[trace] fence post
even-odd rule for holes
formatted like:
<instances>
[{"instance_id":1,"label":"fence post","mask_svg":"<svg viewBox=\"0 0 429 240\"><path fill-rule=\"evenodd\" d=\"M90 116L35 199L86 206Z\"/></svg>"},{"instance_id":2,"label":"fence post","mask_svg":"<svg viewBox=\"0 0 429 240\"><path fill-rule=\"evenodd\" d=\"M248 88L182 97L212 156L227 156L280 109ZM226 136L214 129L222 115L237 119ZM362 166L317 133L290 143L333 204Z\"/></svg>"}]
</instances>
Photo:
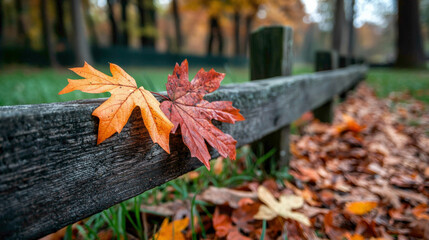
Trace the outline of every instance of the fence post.
<instances>
[{"instance_id":1,"label":"fence post","mask_svg":"<svg viewBox=\"0 0 429 240\"><path fill-rule=\"evenodd\" d=\"M338 68L344 68L348 66L349 65L349 61L348 57L343 55L339 55L338 58L339 63L338 64Z\"/></svg>"},{"instance_id":2,"label":"fence post","mask_svg":"<svg viewBox=\"0 0 429 240\"><path fill-rule=\"evenodd\" d=\"M338 67L338 60L339 60L337 52L333 51L318 51L316 54L315 71L320 71L337 69ZM333 119L334 111L333 113L334 105L334 100L330 99L322 105L317 108L313 110L314 117L318 119L322 122L331 123Z\"/></svg>"},{"instance_id":3,"label":"fence post","mask_svg":"<svg viewBox=\"0 0 429 240\"><path fill-rule=\"evenodd\" d=\"M251 80L255 80L278 76L286 76L291 75L293 58L293 33L292 28L284 26L273 26L269 27L262 27L253 32L250 37L250 74ZM280 168L289 164L289 137L290 127L288 125L264 137L260 141L252 144L253 151L257 153L259 149L260 143L262 143L264 154L274 148L277 150L275 156L278 161L277 167Z\"/></svg>"}]
</instances>

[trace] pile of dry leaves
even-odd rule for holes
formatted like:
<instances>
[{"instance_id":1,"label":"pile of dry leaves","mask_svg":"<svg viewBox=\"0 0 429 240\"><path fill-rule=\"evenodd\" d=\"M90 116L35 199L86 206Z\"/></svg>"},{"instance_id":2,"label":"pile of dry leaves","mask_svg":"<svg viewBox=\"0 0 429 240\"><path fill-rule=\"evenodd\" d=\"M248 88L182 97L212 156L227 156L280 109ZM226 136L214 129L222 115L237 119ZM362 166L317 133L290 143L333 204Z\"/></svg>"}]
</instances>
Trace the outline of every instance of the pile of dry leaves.
<instances>
[{"instance_id":1,"label":"pile of dry leaves","mask_svg":"<svg viewBox=\"0 0 429 240\"><path fill-rule=\"evenodd\" d=\"M196 198L214 204L212 216L201 212L207 239L392 239L429 239L429 190L429 140L428 135L429 115L425 113L425 105L412 99L405 95L393 95L389 99L379 100L370 89L364 85L336 109L336 119L332 125L324 124L314 121L304 127L302 136L294 136L291 145L293 157L290 166L294 181L280 183L270 178L262 183L253 182L247 183L235 189L218 188L210 187ZM183 224L183 216L172 211L171 217L179 219L175 228L175 239L191 238L190 228ZM168 225L170 231L159 231L160 239L171 239L174 222ZM201 228L195 219L195 230L200 236ZM188 213L184 223L189 224L190 217ZM177 206L170 209L181 209Z\"/></svg>"}]
</instances>

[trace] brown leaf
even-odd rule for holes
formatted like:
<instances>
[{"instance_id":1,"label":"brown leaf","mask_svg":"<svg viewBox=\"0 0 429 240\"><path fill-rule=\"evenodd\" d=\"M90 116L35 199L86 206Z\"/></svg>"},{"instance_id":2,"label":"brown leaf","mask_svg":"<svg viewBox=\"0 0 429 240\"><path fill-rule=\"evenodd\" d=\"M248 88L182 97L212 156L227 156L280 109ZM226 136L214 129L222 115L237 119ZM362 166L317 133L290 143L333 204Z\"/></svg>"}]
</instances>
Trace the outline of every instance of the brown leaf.
<instances>
[{"instance_id":1,"label":"brown leaf","mask_svg":"<svg viewBox=\"0 0 429 240\"><path fill-rule=\"evenodd\" d=\"M141 205L140 210L141 208L141 211L150 213L161 216L168 217L174 216L176 212L180 209L188 209L190 204L189 201L180 200L176 200L172 202L168 202L156 205Z\"/></svg>"},{"instance_id":2,"label":"brown leaf","mask_svg":"<svg viewBox=\"0 0 429 240\"><path fill-rule=\"evenodd\" d=\"M206 189L203 193L197 196L197 199L212 203L216 205L220 205L227 204L232 208L238 208L239 206L239 201L244 198L247 198L255 200L257 199L257 193L247 191L243 191L235 190L227 188L219 188L211 186L210 187Z\"/></svg>"},{"instance_id":3,"label":"brown leaf","mask_svg":"<svg viewBox=\"0 0 429 240\"><path fill-rule=\"evenodd\" d=\"M344 235L346 234L346 231L334 224L334 217L338 214L330 210L330 212L329 213L325 215L323 223L324 223L325 232L329 237L332 240L342 240Z\"/></svg>"},{"instance_id":4,"label":"brown leaf","mask_svg":"<svg viewBox=\"0 0 429 240\"><path fill-rule=\"evenodd\" d=\"M422 219L429 220L429 213L428 215L429 210L427 205L425 204L421 204L417 206L412 210L413 215L418 219Z\"/></svg>"},{"instance_id":5,"label":"brown leaf","mask_svg":"<svg viewBox=\"0 0 429 240\"><path fill-rule=\"evenodd\" d=\"M213 223L213 226L216 232L216 236L221 237L226 237L233 227L231 219L228 215L219 213L219 208L216 208L212 219Z\"/></svg>"},{"instance_id":6,"label":"brown leaf","mask_svg":"<svg viewBox=\"0 0 429 240\"><path fill-rule=\"evenodd\" d=\"M238 203L239 207L238 208L233 210L231 218L234 223L237 227L239 229L246 233L249 233L255 230L255 226L251 223L254 221L254 216L258 211L260 204L255 202L252 200L248 198L243 198Z\"/></svg>"}]
</instances>

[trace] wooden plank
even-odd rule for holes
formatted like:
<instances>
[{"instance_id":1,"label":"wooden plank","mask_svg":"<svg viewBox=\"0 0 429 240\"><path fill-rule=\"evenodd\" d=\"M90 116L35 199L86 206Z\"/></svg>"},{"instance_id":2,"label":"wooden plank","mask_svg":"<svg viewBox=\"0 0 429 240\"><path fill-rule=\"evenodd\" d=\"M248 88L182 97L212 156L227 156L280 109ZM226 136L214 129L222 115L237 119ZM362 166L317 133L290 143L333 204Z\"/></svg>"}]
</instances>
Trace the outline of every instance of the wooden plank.
<instances>
[{"instance_id":1,"label":"wooden plank","mask_svg":"<svg viewBox=\"0 0 429 240\"><path fill-rule=\"evenodd\" d=\"M92 111L106 99L95 99L60 103L0 107L0 235L2 239L29 239L43 236L164 183L200 166L200 162L192 158L178 135L171 137L171 155L166 154L160 147L152 143L136 110L132 115L130 120L120 134L116 134L101 144L96 146L97 126L98 120L91 116ZM363 79L367 71L367 66L353 66L344 69L289 77L279 77L268 80L228 85L207 96L206 100L231 100L234 106L240 109L246 120L235 124L218 124L221 130L232 135L238 142L238 147L250 143L289 124L303 113L319 106L327 100Z\"/></svg>"},{"instance_id":2,"label":"wooden plank","mask_svg":"<svg viewBox=\"0 0 429 240\"><path fill-rule=\"evenodd\" d=\"M316 71L320 71L333 70L338 68L338 53L335 51L318 51L316 55L315 67ZM315 118L320 120L321 122L330 123L332 122L334 115L334 95L332 98L328 100L323 104L317 108L314 109L313 112Z\"/></svg>"},{"instance_id":3,"label":"wooden plank","mask_svg":"<svg viewBox=\"0 0 429 240\"><path fill-rule=\"evenodd\" d=\"M250 65L251 79L252 81L271 77L284 76L290 76L292 71L293 55L293 33L292 28L284 26L270 26L268 27L261 27L252 33L250 39ZM271 134L265 136L259 141L252 144L253 151L259 155L267 154L271 149L276 149L276 152L274 156L277 161L277 165L278 169L288 165L290 152L289 149L289 137L290 129L289 125L286 125ZM270 170L269 163L266 169Z\"/></svg>"}]
</instances>

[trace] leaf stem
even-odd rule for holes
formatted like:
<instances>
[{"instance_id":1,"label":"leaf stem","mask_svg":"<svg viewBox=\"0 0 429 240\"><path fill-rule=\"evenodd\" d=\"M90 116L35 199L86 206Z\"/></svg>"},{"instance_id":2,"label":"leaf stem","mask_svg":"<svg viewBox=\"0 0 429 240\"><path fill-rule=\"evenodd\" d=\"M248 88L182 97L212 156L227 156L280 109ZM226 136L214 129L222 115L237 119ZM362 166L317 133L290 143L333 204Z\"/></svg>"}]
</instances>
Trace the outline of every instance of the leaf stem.
<instances>
[{"instance_id":1,"label":"leaf stem","mask_svg":"<svg viewBox=\"0 0 429 240\"><path fill-rule=\"evenodd\" d=\"M171 101L169 98L163 95L156 92L150 91L148 91L155 95L161 96L162 97L167 100L170 100Z\"/></svg>"}]
</instances>

